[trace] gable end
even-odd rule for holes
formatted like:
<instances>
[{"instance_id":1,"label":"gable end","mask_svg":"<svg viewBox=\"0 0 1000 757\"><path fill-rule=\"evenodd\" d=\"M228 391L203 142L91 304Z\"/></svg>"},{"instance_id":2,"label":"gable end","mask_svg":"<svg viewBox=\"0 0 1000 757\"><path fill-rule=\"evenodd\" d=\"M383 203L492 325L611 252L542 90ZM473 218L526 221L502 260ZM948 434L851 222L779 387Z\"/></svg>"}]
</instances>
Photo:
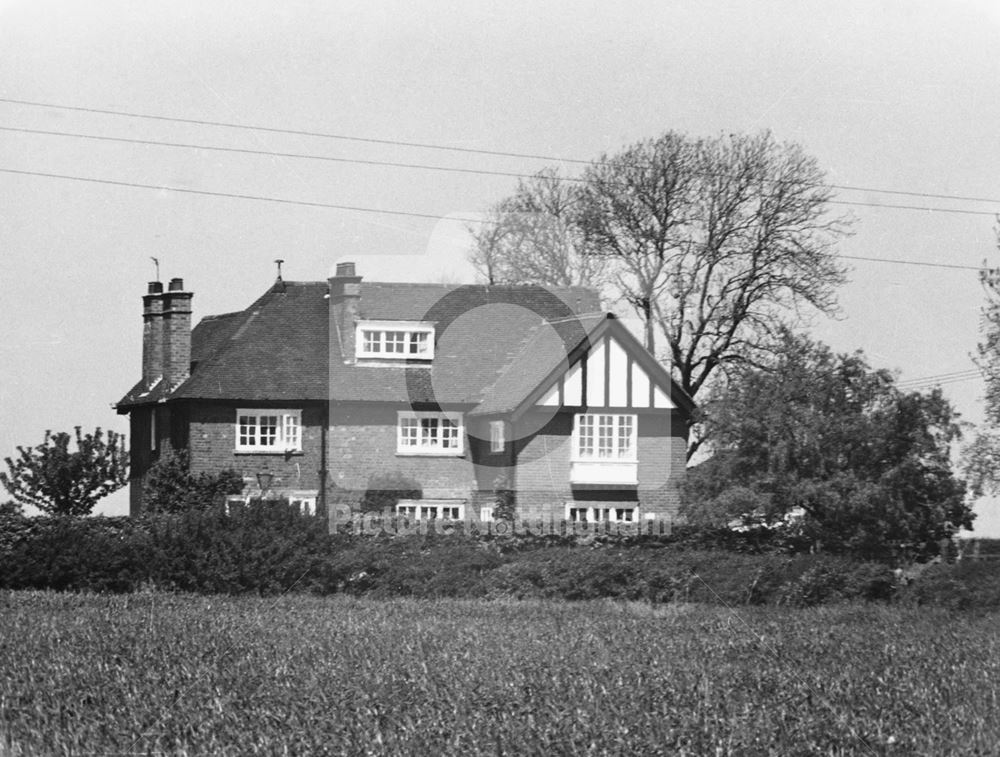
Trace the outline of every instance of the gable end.
<instances>
[{"instance_id":1,"label":"gable end","mask_svg":"<svg viewBox=\"0 0 1000 757\"><path fill-rule=\"evenodd\" d=\"M692 411L693 403L668 374L621 324L609 318L590 337L588 350L581 349L536 391L530 395L522 407L533 405L548 407L587 407Z\"/></svg>"}]
</instances>

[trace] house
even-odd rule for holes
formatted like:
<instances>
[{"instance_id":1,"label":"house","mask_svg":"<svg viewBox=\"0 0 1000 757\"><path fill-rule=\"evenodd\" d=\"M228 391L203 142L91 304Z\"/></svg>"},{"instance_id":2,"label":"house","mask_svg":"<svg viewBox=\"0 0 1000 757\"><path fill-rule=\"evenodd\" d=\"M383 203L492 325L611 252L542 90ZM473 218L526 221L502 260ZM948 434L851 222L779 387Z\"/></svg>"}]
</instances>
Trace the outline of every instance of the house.
<instances>
[{"instance_id":1,"label":"house","mask_svg":"<svg viewBox=\"0 0 1000 757\"><path fill-rule=\"evenodd\" d=\"M590 289L365 282L350 263L341 263L327 282L287 282L280 279L244 311L205 317L191 330L192 296L180 279L151 283L143 299L142 379L116 404L117 412L131 416L131 513L142 511L142 483L153 461L170 450L187 449L194 472L234 468L243 474L248 495L265 488L323 512L334 502L357 503L380 474L406 478L421 496L399 502L399 511L421 518L490 518L497 490L513 491L518 517L631 521L671 516L677 509L692 401L614 315L602 312L597 294Z\"/></svg>"}]
</instances>

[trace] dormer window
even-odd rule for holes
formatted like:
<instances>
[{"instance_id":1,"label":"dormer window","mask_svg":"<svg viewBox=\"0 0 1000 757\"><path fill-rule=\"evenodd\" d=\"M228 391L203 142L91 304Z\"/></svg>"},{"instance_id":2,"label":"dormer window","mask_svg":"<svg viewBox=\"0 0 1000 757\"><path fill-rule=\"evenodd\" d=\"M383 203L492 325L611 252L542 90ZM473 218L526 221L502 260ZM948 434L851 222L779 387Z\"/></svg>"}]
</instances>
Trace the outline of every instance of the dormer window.
<instances>
[{"instance_id":1,"label":"dormer window","mask_svg":"<svg viewBox=\"0 0 1000 757\"><path fill-rule=\"evenodd\" d=\"M434 341L434 325L425 323L411 322L362 321L357 326L356 342L358 358L405 360L429 360L433 359Z\"/></svg>"}]
</instances>

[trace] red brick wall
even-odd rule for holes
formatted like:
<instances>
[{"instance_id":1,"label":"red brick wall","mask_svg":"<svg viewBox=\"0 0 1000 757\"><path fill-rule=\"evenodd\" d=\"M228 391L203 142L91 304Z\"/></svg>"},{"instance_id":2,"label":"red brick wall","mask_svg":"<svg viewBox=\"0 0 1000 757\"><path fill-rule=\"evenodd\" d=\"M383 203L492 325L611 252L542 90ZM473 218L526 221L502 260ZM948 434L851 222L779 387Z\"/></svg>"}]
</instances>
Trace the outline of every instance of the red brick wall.
<instances>
[{"instance_id":1,"label":"red brick wall","mask_svg":"<svg viewBox=\"0 0 1000 757\"><path fill-rule=\"evenodd\" d=\"M407 408L394 406L332 403L330 410L329 460L330 480L339 488L341 496L360 495L367 488L370 475L398 473L417 481L425 498L470 498L476 487L476 477L467 432L462 456L397 455L397 411Z\"/></svg>"},{"instance_id":2,"label":"red brick wall","mask_svg":"<svg viewBox=\"0 0 1000 757\"><path fill-rule=\"evenodd\" d=\"M236 470L250 482L251 490L257 487L256 473L265 469L273 474L272 489L277 492L296 489L307 490L318 490L324 415L323 408L318 405L311 406L267 405L267 409L302 409L302 452L288 455L280 453L239 453L235 452L237 405L193 404L189 407L188 442L192 473L217 472L231 468Z\"/></svg>"},{"instance_id":3,"label":"red brick wall","mask_svg":"<svg viewBox=\"0 0 1000 757\"><path fill-rule=\"evenodd\" d=\"M678 486L683 476L686 464L686 427L682 420L668 412L640 412L638 416L638 492L632 495L612 490L589 489L575 490L569 486L573 413L559 412L538 432L518 442L516 476L518 516L528 518L565 517L565 503L579 501L582 506L619 506L626 501L638 501L644 513L665 517L675 517L680 503Z\"/></svg>"},{"instance_id":4,"label":"red brick wall","mask_svg":"<svg viewBox=\"0 0 1000 757\"><path fill-rule=\"evenodd\" d=\"M515 424L504 453L490 453L488 420L468 418L463 456L397 455L397 406L334 403L330 408L328 451L330 494L355 502L367 488L370 476L397 472L417 482L425 498L459 498L478 503L489 503L497 475L513 475L519 517L565 517L565 502L578 501L594 507L605 501L608 506L637 498L645 512L665 516L675 515L680 501L677 489L685 468L686 427L666 412L638 414L639 476L638 495L612 491L574 491L569 487L572 413L557 412L541 430L525 439L512 441L519 427ZM171 447L189 447L193 473L216 472L233 467L255 488L257 472L266 469L274 475L272 490L318 489L325 408L319 405L302 407L302 453L290 455L235 452L237 406L193 402L186 406L158 407L157 431L160 455ZM149 449L149 409L139 408L130 415L133 454L131 512L137 512L141 480L155 456ZM516 452L517 469L508 467ZM288 406L268 405L269 410Z\"/></svg>"}]
</instances>

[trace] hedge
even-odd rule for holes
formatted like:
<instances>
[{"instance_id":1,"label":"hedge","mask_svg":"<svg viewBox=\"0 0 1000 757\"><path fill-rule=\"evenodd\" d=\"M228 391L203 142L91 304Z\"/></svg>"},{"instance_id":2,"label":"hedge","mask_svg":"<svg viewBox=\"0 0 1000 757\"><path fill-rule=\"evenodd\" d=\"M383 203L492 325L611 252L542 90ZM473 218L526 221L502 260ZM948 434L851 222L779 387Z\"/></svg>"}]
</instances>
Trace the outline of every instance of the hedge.
<instances>
[{"instance_id":1,"label":"hedge","mask_svg":"<svg viewBox=\"0 0 1000 757\"><path fill-rule=\"evenodd\" d=\"M668 538L615 539L554 537L475 538L438 534L368 537L328 533L326 520L302 514L285 503L264 502L236 508L228 513L216 510L127 518L0 517L0 588L106 592L129 592L150 588L202 593L275 595L290 591L324 595L336 593L372 596L592 599L607 598L661 603L682 601L732 605L759 604L811 605L834 601L899 599L916 604L941 604L959 609L976 606L1000 607L1000 563L989 561L930 567L916 582L901 588L891 566L832 555L791 554L782 548L709 532L676 533Z\"/></svg>"}]
</instances>

